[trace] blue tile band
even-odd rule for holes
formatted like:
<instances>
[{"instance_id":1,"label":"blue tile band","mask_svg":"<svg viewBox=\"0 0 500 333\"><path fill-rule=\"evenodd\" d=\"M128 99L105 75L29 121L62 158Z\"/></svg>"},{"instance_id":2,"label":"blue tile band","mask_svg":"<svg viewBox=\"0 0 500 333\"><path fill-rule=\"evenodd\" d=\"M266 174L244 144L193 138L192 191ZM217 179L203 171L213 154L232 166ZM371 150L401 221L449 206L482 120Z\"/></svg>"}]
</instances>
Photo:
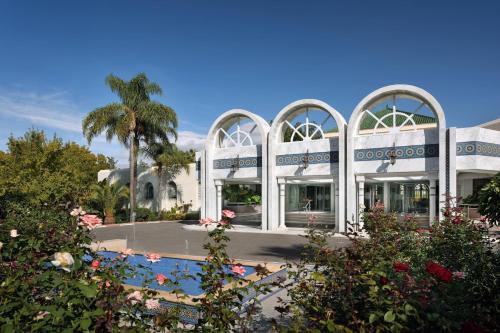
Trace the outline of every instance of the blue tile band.
<instances>
[{"instance_id":1,"label":"blue tile band","mask_svg":"<svg viewBox=\"0 0 500 333\"><path fill-rule=\"evenodd\" d=\"M241 158L220 159L214 160L213 163L213 168L216 169L230 169L233 165L233 164L237 162L238 164L238 168L244 168L261 167L262 165L262 158L260 157L239 157Z\"/></svg>"},{"instance_id":2,"label":"blue tile band","mask_svg":"<svg viewBox=\"0 0 500 333\"><path fill-rule=\"evenodd\" d=\"M299 154L294 154L276 155L276 165L279 166L298 165L302 165L305 156L308 155L308 164L334 163L338 163L339 159L338 151L329 151L325 152L312 152L308 154L303 153Z\"/></svg>"},{"instance_id":3,"label":"blue tile band","mask_svg":"<svg viewBox=\"0 0 500 333\"><path fill-rule=\"evenodd\" d=\"M457 150L456 152L457 156L480 155L485 156L496 157L500 157L500 144L489 143L477 141L469 141L467 142L461 142L457 143Z\"/></svg>"},{"instance_id":4,"label":"blue tile band","mask_svg":"<svg viewBox=\"0 0 500 333\"><path fill-rule=\"evenodd\" d=\"M428 158L439 157L439 144L428 144L426 145L413 145L407 146L385 147L378 148L360 149L356 149L354 152L354 161L364 161L387 160L389 159L389 154L394 150L398 159Z\"/></svg>"}]
</instances>

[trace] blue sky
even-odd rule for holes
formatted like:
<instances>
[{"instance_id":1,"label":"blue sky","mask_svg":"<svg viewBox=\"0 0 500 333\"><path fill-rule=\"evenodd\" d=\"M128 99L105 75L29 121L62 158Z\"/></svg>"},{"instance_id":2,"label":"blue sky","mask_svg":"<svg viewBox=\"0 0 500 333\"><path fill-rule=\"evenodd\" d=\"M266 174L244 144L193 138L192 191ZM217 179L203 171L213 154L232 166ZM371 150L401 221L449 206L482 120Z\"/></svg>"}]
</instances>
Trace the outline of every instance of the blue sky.
<instances>
[{"instance_id":1,"label":"blue sky","mask_svg":"<svg viewBox=\"0 0 500 333\"><path fill-rule=\"evenodd\" d=\"M431 92L443 106L449 126L471 126L500 117L500 1L273 1L38 1L0 0L0 149L4 149L8 135L21 136L30 126L85 144L80 131L82 117L94 108L116 100L104 83L105 76L111 72L127 80L138 72L144 72L164 88L164 95L157 99L174 108L179 116L180 147L199 147L211 123L219 114L231 108L245 108L271 120L287 103L304 98L317 98L329 103L348 119L355 105L367 94L384 85L398 83L414 84ZM127 161L126 151L115 143L109 144L99 137L91 146L91 150L114 156L124 165Z\"/></svg>"}]
</instances>

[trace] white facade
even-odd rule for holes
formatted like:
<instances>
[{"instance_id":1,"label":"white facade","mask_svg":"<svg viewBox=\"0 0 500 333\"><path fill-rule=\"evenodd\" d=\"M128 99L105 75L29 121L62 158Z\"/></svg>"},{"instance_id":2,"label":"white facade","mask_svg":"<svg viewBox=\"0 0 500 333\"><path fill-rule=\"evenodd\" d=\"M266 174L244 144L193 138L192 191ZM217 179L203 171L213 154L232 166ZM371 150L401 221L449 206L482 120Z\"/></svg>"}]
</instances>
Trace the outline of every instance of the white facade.
<instances>
[{"instance_id":1,"label":"white facade","mask_svg":"<svg viewBox=\"0 0 500 333\"><path fill-rule=\"evenodd\" d=\"M247 203L248 209L241 202L235 206L249 216L258 217L262 230L284 229L311 222L311 214L313 220L332 227L339 232L347 231L347 221L355 224L360 223L359 212L377 202L383 203L387 210L404 215L408 213L416 214L420 223L427 225L436 219L446 196L466 196L472 193L471 181L491 176L500 171L500 131L477 127L459 129L446 127L445 113L436 99L423 89L408 85L392 85L374 91L359 102L347 123L339 112L323 101L305 99L291 103L280 111L270 125L260 117L246 110L230 110L221 115L213 124L208 134L205 150L199 153L197 162L200 168L201 217L218 218L228 205L229 188L236 183L244 187L241 191L260 195L261 203Z\"/></svg>"},{"instance_id":2,"label":"white facade","mask_svg":"<svg viewBox=\"0 0 500 333\"><path fill-rule=\"evenodd\" d=\"M155 167L139 170L137 184L137 206L150 209L156 212L169 210L177 205L190 204L189 210L196 211L200 209L199 174L199 170L196 163L189 164L189 174L183 169L175 178L169 178L163 175L161 182ZM119 182L124 185L129 182L129 168L124 169L102 170L98 172L98 182L106 179L111 183Z\"/></svg>"}]
</instances>

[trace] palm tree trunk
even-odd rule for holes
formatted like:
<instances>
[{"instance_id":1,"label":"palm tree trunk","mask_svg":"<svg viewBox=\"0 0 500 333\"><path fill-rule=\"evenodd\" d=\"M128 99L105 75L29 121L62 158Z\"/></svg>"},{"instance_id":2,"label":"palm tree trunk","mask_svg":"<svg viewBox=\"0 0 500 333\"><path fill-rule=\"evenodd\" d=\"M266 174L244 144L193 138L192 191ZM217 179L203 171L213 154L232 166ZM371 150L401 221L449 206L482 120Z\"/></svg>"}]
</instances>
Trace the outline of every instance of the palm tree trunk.
<instances>
[{"instance_id":1,"label":"palm tree trunk","mask_svg":"<svg viewBox=\"0 0 500 333\"><path fill-rule=\"evenodd\" d=\"M130 194L130 222L135 222L136 195L136 186L137 176L136 169L137 165L136 142L134 132L132 132L130 138L130 186L129 190Z\"/></svg>"}]
</instances>

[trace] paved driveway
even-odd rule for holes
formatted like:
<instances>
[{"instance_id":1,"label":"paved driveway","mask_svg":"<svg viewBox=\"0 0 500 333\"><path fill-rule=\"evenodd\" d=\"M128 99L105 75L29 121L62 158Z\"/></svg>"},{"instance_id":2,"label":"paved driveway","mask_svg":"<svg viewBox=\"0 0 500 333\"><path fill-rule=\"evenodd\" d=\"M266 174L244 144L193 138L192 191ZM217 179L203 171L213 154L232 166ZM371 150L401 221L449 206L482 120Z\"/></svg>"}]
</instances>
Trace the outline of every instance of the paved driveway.
<instances>
[{"instance_id":1,"label":"paved driveway","mask_svg":"<svg viewBox=\"0 0 500 333\"><path fill-rule=\"evenodd\" d=\"M103 228L98 228L93 231L94 240L123 239L128 239L128 246L137 250L164 252L193 255L207 255L202 246L207 240L207 231L183 230L183 223L173 222L163 222L161 223L137 223L135 229L135 242L133 235L133 227L129 225L119 225ZM255 233L246 233L232 232L228 234L231 239L228 248L229 255L234 258L272 262L283 262L287 259L297 259L306 241L305 237L290 235ZM348 241L343 239L334 239L331 244L336 247L348 245Z\"/></svg>"}]
</instances>

